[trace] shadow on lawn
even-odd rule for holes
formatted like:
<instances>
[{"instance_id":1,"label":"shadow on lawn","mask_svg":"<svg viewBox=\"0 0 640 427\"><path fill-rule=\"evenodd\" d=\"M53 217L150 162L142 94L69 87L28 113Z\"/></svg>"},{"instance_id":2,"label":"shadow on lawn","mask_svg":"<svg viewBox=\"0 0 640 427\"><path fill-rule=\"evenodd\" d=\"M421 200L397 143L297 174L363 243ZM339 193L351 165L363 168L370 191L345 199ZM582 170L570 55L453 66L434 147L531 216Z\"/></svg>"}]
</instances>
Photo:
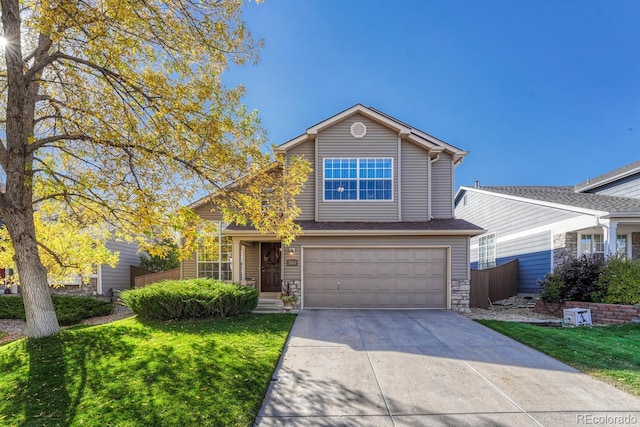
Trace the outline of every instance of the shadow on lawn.
<instances>
[{"instance_id":1,"label":"shadow on lawn","mask_svg":"<svg viewBox=\"0 0 640 427\"><path fill-rule=\"evenodd\" d=\"M106 352L120 352L125 355L132 347L124 341L125 337L141 333L139 329L120 327L117 334L100 334L99 330L89 333L75 334L71 332L62 333L55 336L38 339L27 339L24 345L29 359L28 375L15 387L23 391L18 399L13 399L8 409L13 413L24 411L26 425L55 425L66 426L72 424L82 399L87 394L88 364Z\"/></svg>"}]
</instances>

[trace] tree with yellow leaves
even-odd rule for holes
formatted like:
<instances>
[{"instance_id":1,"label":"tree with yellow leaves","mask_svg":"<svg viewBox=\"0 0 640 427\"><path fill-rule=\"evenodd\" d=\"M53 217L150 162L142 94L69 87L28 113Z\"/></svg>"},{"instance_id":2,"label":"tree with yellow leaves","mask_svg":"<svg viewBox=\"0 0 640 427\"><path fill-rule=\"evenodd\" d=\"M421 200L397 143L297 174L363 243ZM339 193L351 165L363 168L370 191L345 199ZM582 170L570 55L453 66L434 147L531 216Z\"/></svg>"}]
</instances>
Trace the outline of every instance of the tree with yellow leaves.
<instances>
[{"instance_id":1,"label":"tree with yellow leaves","mask_svg":"<svg viewBox=\"0 0 640 427\"><path fill-rule=\"evenodd\" d=\"M248 112L241 103L243 87L226 88L220 77L229 67L257 61L260 42L254 40L241 19L243 0L0 0L4 41L0 70L4 132L0 148L0 165L6 178L0 197L0 215L6 226L5 242L11 243L3 256L13 257L24 298L29 338L55 334L59 328L49 293L47 271L61 274L71 268L83 273L91 263L113 262L113 255L102 248L106 239L135 239L147 246L152 235L160 242L181 230L188 250L198 228L193 212L178 207L202 192L215 193L225 187L222 209L230 220L250 223L289 242L298 231L293 221L298 211L293 200L306 176L308 165L295 161L286 166L276 159L277 173L272 173L274 159L260 150L265 138L254 112ZM229 186L242 178L264 174L265 180L249 180L245 186ZM260 191L258 184L268 184L270 192Z\"/></svg>"}]
</instances>

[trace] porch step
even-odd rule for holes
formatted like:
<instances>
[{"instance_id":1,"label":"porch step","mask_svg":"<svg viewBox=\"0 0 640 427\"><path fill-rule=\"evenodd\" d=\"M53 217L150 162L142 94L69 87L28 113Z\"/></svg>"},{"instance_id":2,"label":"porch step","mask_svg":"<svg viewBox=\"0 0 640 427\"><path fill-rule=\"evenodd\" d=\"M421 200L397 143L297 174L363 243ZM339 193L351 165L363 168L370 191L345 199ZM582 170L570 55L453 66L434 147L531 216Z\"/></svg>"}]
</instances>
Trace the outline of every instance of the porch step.
<instances>
[{"instance_id":1,"label":"porch step","mask_svg":"<svg viewBox=\"0 0 640 427\"><path fill-rule=\"evenodd\" d=\"M284 312L284 307L282 301L278 299L268 298L260 298L257 307L251 312L256 313L277 313Z\"/></svg>"},{"instance_id":2,"label":"porch step","mask_svg":"<svg viewBox=\"0 0 640 427\"><path fill-rule=\"evenodd\" d=\"M276 298L260 298L257 307L251 313L279 313L286 312L283 305L282 301ZM299 306L293 306L295 307L288 312L293 313L299 313Z\"/></svg>"}]
</instances>

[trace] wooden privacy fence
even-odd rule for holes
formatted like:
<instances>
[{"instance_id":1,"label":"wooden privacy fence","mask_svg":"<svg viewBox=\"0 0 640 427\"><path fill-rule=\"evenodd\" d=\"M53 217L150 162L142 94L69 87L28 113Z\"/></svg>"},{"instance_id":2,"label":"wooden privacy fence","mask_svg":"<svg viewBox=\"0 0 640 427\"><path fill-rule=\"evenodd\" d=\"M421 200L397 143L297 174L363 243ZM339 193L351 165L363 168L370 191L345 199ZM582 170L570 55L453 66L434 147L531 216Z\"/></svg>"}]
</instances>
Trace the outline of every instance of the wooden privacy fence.
<instances>
[{"instance_id":1,"label":"wooden privacy fence","mask_svg":"<svg viewBox=\"0 0 640 427\"><path fill-rule=\"evenodd\" d=\"M489 305L489 300L496 301L508 298L517 294L518 276L518 260L516 259L502 265L492 268L481 270L471 270L470 307L487 309Z\"/></svg>"},{"instance_id":2,"label":"wooden privacy fence","mask_svg":"<svg viewBox=\"0 0 640 427\"><path fill-rule=\"evenodd\" d=\"M135 277L134 282L134 288L138 288L146 286L152 283L161 281L166 280L176 280L180 279L180 268L160 272L142 275Z\"/></svg>"}]
</instances>

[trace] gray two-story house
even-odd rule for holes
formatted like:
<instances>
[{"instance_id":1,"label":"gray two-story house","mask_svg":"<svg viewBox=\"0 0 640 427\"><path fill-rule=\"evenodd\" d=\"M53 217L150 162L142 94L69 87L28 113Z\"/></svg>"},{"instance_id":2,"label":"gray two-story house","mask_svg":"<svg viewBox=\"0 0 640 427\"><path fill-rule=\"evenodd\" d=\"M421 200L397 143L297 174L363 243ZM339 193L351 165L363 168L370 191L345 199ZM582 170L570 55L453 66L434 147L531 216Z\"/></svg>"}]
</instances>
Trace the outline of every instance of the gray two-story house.
<instances>
[{"instance_id":1,"label":"gray two-story house","mask_svg":"<svg viewBox=\"0 0 640 427\"><path fill-rule=\"evenodd\" d=\"M470 238L484 231L466 221L454 218L453 205L454 169L468 153L372 108L356 105L309 128L301 135L279 146L276 150L286 156L301 156L311 163L312 170L296 202L302 211L297 220L304 232L288 247L272 236L264 235L252 228L221 224L218 238L219 246L215 251L199 250L181 265L181 277L213 277L225 280L255 284L263 296L275 296L284 284L294 286L301 293L301 308L435 308L468 311ZM208 197L191 205L201 217L214 221L222 220Z\"/></svg>"}]
</instances>

